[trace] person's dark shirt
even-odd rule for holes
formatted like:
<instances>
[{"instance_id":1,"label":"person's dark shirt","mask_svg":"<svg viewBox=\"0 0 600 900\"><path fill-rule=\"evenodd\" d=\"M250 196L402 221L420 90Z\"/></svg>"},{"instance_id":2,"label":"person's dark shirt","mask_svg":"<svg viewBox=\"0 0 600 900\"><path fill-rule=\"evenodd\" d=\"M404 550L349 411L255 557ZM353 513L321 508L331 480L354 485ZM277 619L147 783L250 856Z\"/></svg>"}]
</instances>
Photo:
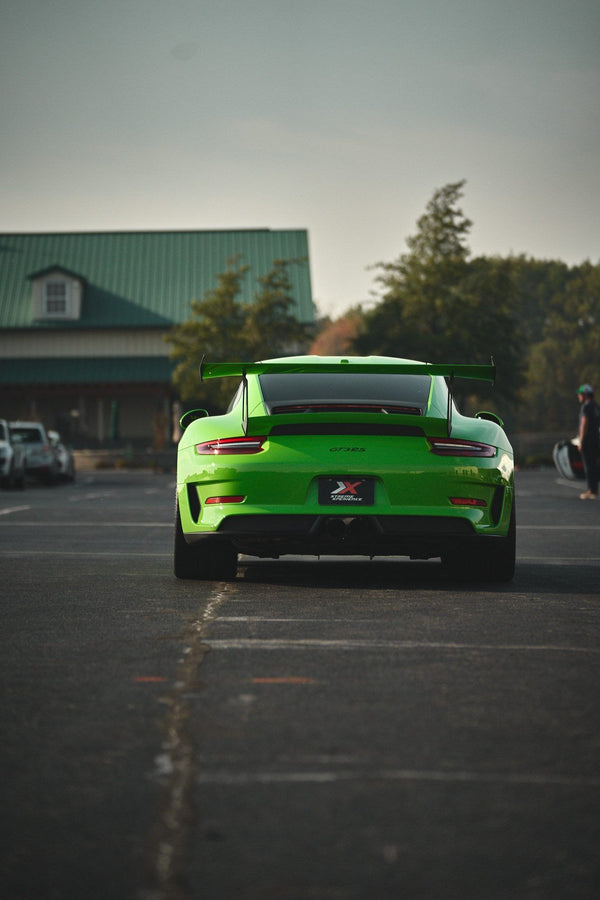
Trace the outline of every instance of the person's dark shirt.
<instances>
[{"instance_id":1,"label":"person's dark shirt","mask_svg":"<svg viewBox=\"0 0 600 900\"><path fill-rule=\"evenodd\" d=\"M587 446L594 446L600 444L600 435L599 431L600 421L600 410L594 400L591 398L583 402L580 410L580 423L584 418L586 422L585 434L583 440L583 444Z\"/></svg>"}]
</instances>

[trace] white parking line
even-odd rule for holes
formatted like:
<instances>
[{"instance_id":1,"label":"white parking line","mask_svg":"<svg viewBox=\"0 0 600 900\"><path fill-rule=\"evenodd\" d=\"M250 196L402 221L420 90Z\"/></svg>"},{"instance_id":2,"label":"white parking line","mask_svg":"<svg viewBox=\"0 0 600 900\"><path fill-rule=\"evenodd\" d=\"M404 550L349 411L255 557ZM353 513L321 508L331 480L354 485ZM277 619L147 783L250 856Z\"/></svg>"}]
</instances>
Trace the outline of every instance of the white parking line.
<instances>
[{"instance_id":1,"label":"white parking line","mask_svg":"<svg viewBox=\"0 0 600 900\"><path fill-rule=\"evenodd\" d=\"M360 639L350 640L326 639L210 639L207 641L213 649L232 650L334 650L342 651L397 650L430 650L474 651L523 652L574 653L599 655L600 647L582 647L554 644L525 645L513 644L473 644L450 642L428 642Z\"/></svg>"},{"instance_id":2,"label":"white parking line","mask_svg":"<svg viewBox=\"0 0 600 900\"><path fill-rule=\"evenodd\" d=\"M31 505L23 505L19 506L11 507L0 509L0 515L8 515L16 512L25 511L31 509ZM11 523L12 527L15 523Z\"/></svg>"},{"instance_id":3,"label":"white parking line","mask_svg":"<svg viewBox=\"0 0 600 900\"><path fill-rule=\"evenodd\" d=\"M581 776L555 775L543 773L504 773L500 772L488 773L464 771L424 770L374 770L367 771L334 771L330 770L306 772L288 771L235 772L230 770L204 771L196 776L196 783L237 786L242 785L295 783L299 784L314 783L320 784L333 782L362 781L460 783L483 783L513 785L573 787L573 786L594 787L600 786L600 776Z\"/></svg>"},{"instance_id":4,"label":"white parking line","mask_svg":"<svg viewBox=\"0 0 600 900\"><path fill-rule=\"evenodd\" d=\"M549 531L574 531L579 530L600 531L600 525L582 525L578 524L574 525L563 525L517 525L517 530Z\"/></svg>"},{"instance_id":5,"label":"white parking line","mask_svg":"<svg viewBox=\"0 0 600 900\"><path fill-rule=\"evenodd\" d=\"M600 557L596 556L590 557L555 557L551 558L545 557L523 556L517 555L517 563L522 562L533 562L551 566L576 565L584 565L592 563L596 564L600 563Z\"/></svg>"},{"instance_id":6,"label":"white parking line","mask_svg":"<svg viewBox=\"0 0 600 900\"><path fill-rule=\"evenodd\" d=\"M112 528L124 527L147 528L156 527L173 529L173 523L157 522L95 522L60 522L60 529L67 527L82 528L90 527L95 528L109 527ZM57 527L56 521L18 521L7 523L11 528L18 527L34 528L32 527L53 528ZM29 507L22 507L22 509L29 509Z\"/></svg>"},{"instance_id":7,"label":"white parking line","mask_svg":"<svg viewBox=\"0 0 600 900\"><path fill-rule=\"evenodd\" d=\"M17 549L9 550L0 550L0 557L8 558L17 557L28 557L26 558L46 556L57 558L61 557L112 558L123 557L121 558L139 557L172 559L172 553L125 551L101 551L87 550L75 551L53 550L40 550L36 548L34 551L30 550L21 550Z\"/></svg>"},{"instance_id":8,"label":"white parking line","mask_svg":"<svg viewBox=\"0 0 600 900\"><path fill-rule=\"evenodd\" d=\"M252 616L219 616L214 620L218 622L237 623L292 623L303 624L307 622L348 623L348 617L337 618L329 617L274 617ZM360 622L376 622L381 621L378 619L367 619L361 618Z\"/></svg>"}]
</instances>

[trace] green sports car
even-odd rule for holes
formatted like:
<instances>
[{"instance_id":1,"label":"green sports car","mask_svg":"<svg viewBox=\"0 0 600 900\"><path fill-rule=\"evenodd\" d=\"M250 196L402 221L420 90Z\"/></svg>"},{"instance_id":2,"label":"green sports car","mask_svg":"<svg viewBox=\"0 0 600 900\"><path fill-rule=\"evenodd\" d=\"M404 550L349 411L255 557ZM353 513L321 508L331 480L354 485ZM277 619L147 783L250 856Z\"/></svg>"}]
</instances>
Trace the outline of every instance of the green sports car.
<instances>
[{"instance_id":1,"label":"green sports car","mask_svg":"<svg viewBox=\"0 0 600 900\"><path fill-rule=\"evenodd\" d=\"M413 559L439 558L453 577L506 581L514 575L516 530L513 479L513 452L498 416L485 412L466 418L456 410L451 393L455 378L494 381L494 365L440 365L387 357L347 358L301 356L250 363L201 364L200 379L237 376L240 382L226 414L210 416L203 410L189 411L181 419L183 431L178 450L174 553L174 571L177 578L228 580L235 577L238 554L275 559L285 554L326 555L403 556Z\"/></svg>"}]
</instances>

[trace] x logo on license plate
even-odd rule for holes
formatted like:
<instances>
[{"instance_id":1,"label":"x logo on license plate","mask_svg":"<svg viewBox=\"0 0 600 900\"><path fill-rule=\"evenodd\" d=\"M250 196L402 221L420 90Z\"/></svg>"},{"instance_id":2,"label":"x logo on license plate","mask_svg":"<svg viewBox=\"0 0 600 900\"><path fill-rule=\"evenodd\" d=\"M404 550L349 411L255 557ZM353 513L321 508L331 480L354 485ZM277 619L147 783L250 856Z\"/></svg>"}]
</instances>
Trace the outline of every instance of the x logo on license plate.
<instances>
[{"instance_id":1,"label":"x logo on license plate","mask_svg":"<svg viewBox=\"0 0 600 900\"><path fill-rule=\"evenodd\" d=\"M361 480L354 482L342 481L337 480L338 488L330 492L333 495L350 494L357 495L357 492L356 488L361 484Z\"/></svg>"}]
</instances>

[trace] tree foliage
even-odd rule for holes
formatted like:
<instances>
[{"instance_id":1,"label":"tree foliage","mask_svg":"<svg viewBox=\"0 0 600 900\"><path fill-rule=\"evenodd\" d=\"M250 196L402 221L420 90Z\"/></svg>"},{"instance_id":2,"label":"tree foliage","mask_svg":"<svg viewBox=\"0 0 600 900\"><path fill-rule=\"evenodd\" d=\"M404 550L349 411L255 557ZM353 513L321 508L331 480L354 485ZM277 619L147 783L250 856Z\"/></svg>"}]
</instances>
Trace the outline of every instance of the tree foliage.
<instances>
[{"instance_id":1,"label":"tree foliage","mask_svg":"<svg viewBox=\"0 0 600 900\"><path fill-rule=\"evenodd\" d=\"M244 334L245 354L242 358L256 360L268 355L273 358L282 355L306 343L308 336L307 327L299 323L292 311L294 303L288 271L289 265L302 264L303 260L275 260L272 269L267 275L258 278L260 289L255 293L254 302L244 308L245 318Z\"/></svg>"},{"instance_id":2,"label":"tree foliage","mask_svg":"<svg viewBox=\"0 0 600 900\"><path fill-rule=\"evenodd\" d=\"M358 307L336 321L327 321L313 344L313 352L375 354L414 358L428 361L485 363L493 355L498 371L497 387L490 392L477 386L477 396L462 396L466 411L472 411L472 405L484 401L487 408L497 409L506 420L510 430L574 432L577 414L576 387L589 381L600 394L600 264L585 263L572 267L559 260L540 260L520 256L471 258L467 241L472 223L459 208L465 182L460 180L436 191L417 223L417 232L406 240L407 250L394 261L375 265L378 300L373 308Z\"/></svg>"},{"instance_id":3,"label":"tree foliage","mask_svg":"<svg viewBox=\"0 0 600 900\"><path fill-rule=\"evenodd\" d=\"M309 350L311 354L322 356L342 356L350 352L362 326L362 315L360 309L349 310L349 311L336 320L327 319L321 323L321 327Z\"/></svg>"},{"instance_id":4,"label":"tree foliage","mask_svg":"<svg viewBox=\"0 0 600 900\"><path fill-rule=\"evenodd\" d=\"M529 430L541 430L575 432L578 412L576 390L581 383L591 383L599 394L600 378L600 266L587 263L569 270L569 276L562 289L551 296L548 302L540 340L531 347L527 377L527 402L529 410Z\"/></svg>"},{"instance_id":5,"label":"tree foliage","mask_svg":"<svg viewBox=\"0 0 600 900\"><path fill-rule=\"evenodd\" d=\"M465 181L460 181L436 190L424 214L418 221L416 234L406 240L408 250L392 263L379 263L377 281L382 290L380 302L364 314L363 328L353 343L357 352L397 356L436 362L488 362L493 356L498 368L498 382L494 396L505 403L515 402L523 366L521 333L518 327L517 294L509 264L505 260L481 257L471 261L466 240L472 224L459 206ZM477 392L484 397L487 392L479 386Z\"/></svg>"},{"instance_id":6,"label":"tree foliage","mask_svg":"<svg viewBox=\"0 0 600 900\"><path fill-rule=\"evenodd\" d=\"M237 257L228 261L228 268L217 276L217 286L206 291L203 300L191 300L191 317L171 330L166 339L171 345L171 356L177 363L173 375L173 382L182 400L214 410L226 406L233 392L234 386L229 378L201 384L199 378L199 366L204 356L210 361L253 361L297 352L307 343L307 329L293 314L294 301L288 269L293 264L303 264L304 260L275 260L271 271L257 279L258 286L251 303L241 303L239 299L244 280L249 276L250 268Z\"/></svg>"}]
</instances>

